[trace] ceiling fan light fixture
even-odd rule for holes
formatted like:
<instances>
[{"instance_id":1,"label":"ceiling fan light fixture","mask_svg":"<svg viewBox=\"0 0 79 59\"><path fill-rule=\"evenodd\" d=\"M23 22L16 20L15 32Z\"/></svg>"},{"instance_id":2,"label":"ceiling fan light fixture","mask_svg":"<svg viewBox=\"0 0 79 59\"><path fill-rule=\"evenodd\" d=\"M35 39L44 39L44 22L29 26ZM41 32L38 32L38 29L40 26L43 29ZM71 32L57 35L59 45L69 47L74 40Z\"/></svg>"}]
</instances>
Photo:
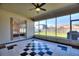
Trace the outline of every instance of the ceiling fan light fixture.
<instances>
[{"instance_id":1,"label":"ceiling fan light fixture","mask_svg":"<svg viewBox=\"0 0 79 59\"><path fill-rule=\"evenodd\" d=\"M40 8L36 8L36 11L40 11Z\"/></svg>"}]
</instances>

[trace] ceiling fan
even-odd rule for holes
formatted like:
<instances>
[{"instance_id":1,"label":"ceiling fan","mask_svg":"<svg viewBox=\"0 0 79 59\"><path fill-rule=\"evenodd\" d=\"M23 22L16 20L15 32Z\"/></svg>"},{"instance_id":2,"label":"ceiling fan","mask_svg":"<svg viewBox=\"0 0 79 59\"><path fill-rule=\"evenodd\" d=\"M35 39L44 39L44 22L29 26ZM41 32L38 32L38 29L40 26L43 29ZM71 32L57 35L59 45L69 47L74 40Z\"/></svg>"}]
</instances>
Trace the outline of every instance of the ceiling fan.
<instances>
[{"instance_id":1,"label":"ceiling fan","mask_svg":"<svg viewBox=\"0 0 79 59\"><path fill-rule=\"evenodd\" d=\"M35 10L38 14L40 10L45 11L47 10L41 7L43 6L47 3L40 3L42 4L38 3L32 3L32 5L36 8L29 9L30 11L35 9Z\"/></svg>"}]
</instances>

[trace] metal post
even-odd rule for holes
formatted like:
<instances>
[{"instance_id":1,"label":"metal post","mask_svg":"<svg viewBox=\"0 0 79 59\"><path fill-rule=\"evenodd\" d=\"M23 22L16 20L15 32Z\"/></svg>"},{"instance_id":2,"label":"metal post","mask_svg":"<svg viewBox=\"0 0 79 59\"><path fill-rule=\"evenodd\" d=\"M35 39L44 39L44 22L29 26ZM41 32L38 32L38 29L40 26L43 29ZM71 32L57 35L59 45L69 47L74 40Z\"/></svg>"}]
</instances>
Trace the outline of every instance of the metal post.
<instances>
[{"instance_id":1,"label":"metal post","mask_svg":"<svg viewBox=\"0 0 79 59\"><path fill-rule=\"evenodd\" d=\"M47 38L47 18L46 20L46 40Z\"/></svg>"},{"instance_id":2,"label":"metal post","mask_svg":"<svg viewBox=\"0 0 79 59\"><path fill-rule=\"evenodd\" d=\"M55 22L55 36L57 36L57 17L54 19L56 19Z\"/></svg>"},{"instance_id":3,"label":"metal post","mask_svg":"<svg viewBox=\"0 0 79 59\"><path fill-rule=\"evenodd\" d=\"M70 15L70 33L72 30L72 25L71 14Z\"/></svg>"},{"instance_id":4,"label":"metal post","mask_svg":"<svg viewBox=\"0 0 79 59\"><path fill-rule=\"evenodd\" d=\"M40 36L40 21L38 21L38 27L39 33L38 33Z\"/></svg>"},{"instance_id":5,"label":"metal post","mask_svg":"<svg viewBox=\"0 0 79 59\"><path fill-rule=\"evenodd\" d=\"M70 35L69 39L72 39L72 25L71 14L70 15L70 33L69 37Z\"/></svg>"}]
</instances>

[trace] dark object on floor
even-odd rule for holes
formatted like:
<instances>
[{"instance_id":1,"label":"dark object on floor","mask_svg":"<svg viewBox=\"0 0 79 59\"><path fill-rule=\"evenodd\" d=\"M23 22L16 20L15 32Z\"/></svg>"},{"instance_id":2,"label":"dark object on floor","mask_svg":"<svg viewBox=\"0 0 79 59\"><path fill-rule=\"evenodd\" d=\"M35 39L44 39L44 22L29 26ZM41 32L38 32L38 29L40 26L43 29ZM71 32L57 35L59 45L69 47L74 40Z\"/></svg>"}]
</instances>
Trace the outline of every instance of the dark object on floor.
<instances>
[{"instance_id":1,"label":"dark object on floor","mask_svg":"<svg viewBox=\"0 0 79 59\"><path fill-rule=\"evenodd\" d=\"M7 46L8 51L9 50L12 49L16 46L18 45L15 44L13 45Z\"/></svg>"},{"instance_id":2,"label":"dark object on floor","mask_svg":"<svg viewBox=\"0 0 79 59\"><path fill-rule=\"evenodd\" d=\"M67 33L67 39L74 40L79 40L77 39L79 36L79 32L75 31L71 31Z\"/></svg>"},{"instance_id":3,"label":"dark object on floor","mask_svg":"<svg viewBox=\"0 0 79 59\"><path fill-rule=\"evenodd\" d=\"M21 33L20 36L25 36L25 33Z\"/></svg>"},{"instance_id":4,"label":"dark object on floor","mask_svg":"<svg viewBox=\"0 0 79 59\"><path fill-rule=\"evenodd\" d=\"M67 47L60 45L57 46L60 47L62 50L67 51Z\"/></svg>"},{"instance_id":5,"label":"dark object on floor","mask_svg":"<svg viewBox=\"0 0 79 59\"><path fill-rule=\"evenodd\" d=\"M18 34L13 34L13 37L18 37L20 35Z\"/></svg>"},{"instance_id":6,"label":"dark object on floor","mask_svg":"<svg viewBox=\"0 0 79 59\"><path fill-rule=\"evenodd\" d=\"M0 49L2 49L6 47L4 44L0 44Z\"/></svg>"}]
</instances>

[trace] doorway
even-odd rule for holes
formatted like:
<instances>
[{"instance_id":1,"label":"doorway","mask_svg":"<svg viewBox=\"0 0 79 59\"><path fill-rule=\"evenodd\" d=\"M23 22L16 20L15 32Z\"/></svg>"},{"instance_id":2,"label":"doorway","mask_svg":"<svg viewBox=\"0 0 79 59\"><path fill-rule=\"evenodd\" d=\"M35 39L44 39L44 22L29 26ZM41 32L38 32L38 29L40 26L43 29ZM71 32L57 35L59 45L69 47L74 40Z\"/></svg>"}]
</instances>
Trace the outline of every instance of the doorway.
<instances>
[{"instance_id":1,"label":"doorway","mask_svg":"<svg viewBox=\"0 0 79 59\"><path fill-rule=\"evenodd\" d=\"M11 29L11 40L17 40L26 39L27 37L27 21L25 20L16 20L11 17L10 21Z\"/></svg>"}]
</instances>

